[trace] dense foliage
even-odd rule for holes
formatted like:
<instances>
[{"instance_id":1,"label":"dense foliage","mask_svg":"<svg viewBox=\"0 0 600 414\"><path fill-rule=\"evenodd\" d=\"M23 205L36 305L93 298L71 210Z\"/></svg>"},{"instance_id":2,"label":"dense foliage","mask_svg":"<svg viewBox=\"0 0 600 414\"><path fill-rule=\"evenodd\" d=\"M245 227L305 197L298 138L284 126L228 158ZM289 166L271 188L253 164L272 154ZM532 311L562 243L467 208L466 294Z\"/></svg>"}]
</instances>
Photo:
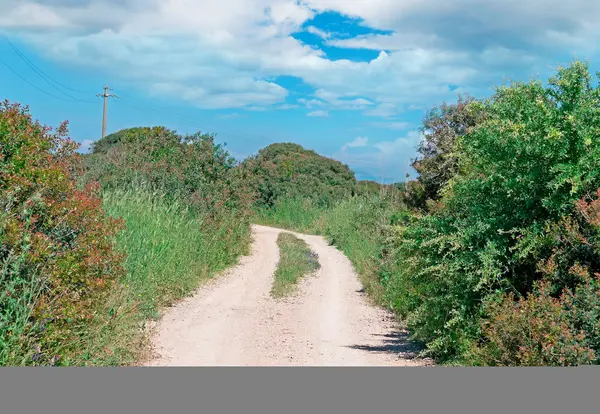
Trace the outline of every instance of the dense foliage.
<instances>
[{"instance_id":1,"label":"dense foliage","mask_svg":"<svg viewBox=\"0 0 600 414\"><path fill-rule=\"evenodd\" d=\"M193 291L201 280L232 264L246 251L249 241L249 213L252 199L234 159L208 135L181 136L163 127L124 130L97 141L92 154L82 157L75 152L77 145L68 139L66 123L53 132L33 121L26 108L4 102L0 107L0 267L0 365L64 364L69 365L114 365L135 363L145 348L144 325L147 319L157 316L159 308Z\"/></svg>"},{"instance_id":2,"label":"dense foliage","mask_svg":"<svg viewBox=\"0 0 600 414\"><path fill-rule=\"evenodd\" d=\"M0 266L0 364L57 364L57 357L69 354L69 350L78 346L86 333L86 327L93 320L96 308L106 295L115 279L122 275L121 256L114 249L113 237L121 227L119 222L106 216L101 207L101 200L93 187L78 188L76 180L79 172L74 143L67 138L67 127L65 123L54 131L33 121L27 109L4 101L0 106Z\"/></svg>"},{"instance_id":3,"label":"dense foliage","mask_svg":"<svg viewBox=\"0 0 600 414\"><path fill-rule=\"evenodd\" d=\"M246 189L243 171L237 168L237 163L221 145L215 144L213 136L200 134L185 136L163 127L124 129L96 142L92 153L86 159L86 172L82 182L99 182L103 192L104 207L111 215L125 219L126 229L118 237L118 244L127 254L125 265L127 273L121 284L123 292L114 299L122 317L120 325L113 328L115 340L108 341L118 358L103 358L100 363L118 364L135 362L136 354L131 352L132 345L144 341L136 329L149 318L157 317L159 309L192 292L201 281L232 264L246 251L250 241L249 221L252 193Z\"/></svg>"},{"instance_id":4,"label":"dense foliage","mask_svg":"<svg viewBox=\"0 0 600 414\"><path fill-rule=\"evenodd\" d=\"M238 175L244 172L236 167L236 162L221 145L215 144L213 136L199 133L183 137L174 131L161 127L128 129L109 135L95 143L93 151L86 161L87 172L84 178L86 182L98 181L104 189L145 187L162 193L173 200L182 199L203 213L218 219L221 210L235 210L245 217L251 202L251 194L247 189L243 178Z\"/></svg>"},{"instance_id":5,"label":"dense foliage","mask_svg":"<svg viewBox=\"0 0 600 414\"><path fill-rule=\"evenodd\" d=\"M318 205L327 205L335 201L351 195L356 191L356 181L353 172L345 165L338 161L323 157L313 151L307 150L296 144L286 143L278 143L269 146L259 151L257 155L250 157L243 162L241 168L249 179L250 186L256 195L256 206L273 208L279 199L288 198L302 198L314 200Z\"/></svg>"},{"instance_id":6,"label":"dense foliage","mask_svg":"<svg viewBox=\"0 0 600 414\"><path fill-rule=\"evenodd\" d=\"M484 106L478 101L469 96L465 98L459 97L458 103L452 104L445 103L430 110L423 119L422 134L423 138L420 142L418 148L418 157L413 161L412 166L419 175L416 180L406 183L400 183L400 189L405 195L405 200L408 205L414 208L425 209L428 201L437 200L442 196L441 192L448 181L458 173L459 161L456 147L458 139L485 119Z\"/></svg>"},{"instance_id":7,"label":"dense foliage","mask_svg":"<svg viewBox=\"0 0 600 414\"><path fill-rule=\"evenodd\" d=\"M506 353L515 364L560 362L563 355L564 363L583 362L594 359L592 350L597 344L596 323L575 320L573 313L598 314L597 302L590 300L573 302L573 307L581 307L577 312L560 310L570 296L560 296L566 289L571 295L589 298L596 287L595 276L600 264L595 209L585 217L578 208L585 198L594 199L593 195L600 184L600 100L599 89L593 86L586 65L578 62L562 70L545 86L538 82L519 83L499 88L492 98L484 104L485 119L460 137L455 151L458 159L457 173L445 185L441 199L431 214L412 217L396 227L392 245L393 262L399 264L389 284L390 299L396 310L407 318L415 336L428 343L429 351L442 359L467 357L472 353L481 354L479 347L496 350L497 359L488 354L479 363L507 364ZM517 333L523 325L512 313L522 312L540 319L539 333ZM514 332L509 342L500 325ZM552 341L562 344L562 348L548 345ZM521 298L515 306L511 305L514 297Z\"/></svg>"}]
</instances>

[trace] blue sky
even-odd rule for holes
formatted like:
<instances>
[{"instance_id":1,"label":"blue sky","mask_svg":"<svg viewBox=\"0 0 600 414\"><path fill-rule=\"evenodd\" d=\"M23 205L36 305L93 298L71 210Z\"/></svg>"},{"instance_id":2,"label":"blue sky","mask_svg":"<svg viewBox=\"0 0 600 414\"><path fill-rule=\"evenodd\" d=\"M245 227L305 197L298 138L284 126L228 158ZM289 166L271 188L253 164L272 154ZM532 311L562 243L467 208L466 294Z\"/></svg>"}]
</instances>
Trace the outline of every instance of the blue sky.
<instances>
[{"instance_id":1,"label":"blue sky","mask_svg":"<svg viewBox=\"0 0 600 414\"><path fill-rule=\"evenodd\" d=\"M213 132L240 159L273 142L295 142L351 165L359 178L398 181L405 176L419 140L418 127L426 109L465 92L477 97L489 96L494 86L512 79L547 78L558 64L566 64L574 58L587 59L596 67L600 36L600 4L586 0L563 1L545 0L516 1L459 0L452 2L437 0L305 0L0 0L0 34L7 36L29 62L20 57L9 43L0 37L0 97L30 105L32 114L43 123L55 126L68 119L72 138L86 146L101 135L102 102L96 96L107 83L119 97L109 103L108 132L139 125L164 125L184 133Z\"/></svg>"}]
</instances>

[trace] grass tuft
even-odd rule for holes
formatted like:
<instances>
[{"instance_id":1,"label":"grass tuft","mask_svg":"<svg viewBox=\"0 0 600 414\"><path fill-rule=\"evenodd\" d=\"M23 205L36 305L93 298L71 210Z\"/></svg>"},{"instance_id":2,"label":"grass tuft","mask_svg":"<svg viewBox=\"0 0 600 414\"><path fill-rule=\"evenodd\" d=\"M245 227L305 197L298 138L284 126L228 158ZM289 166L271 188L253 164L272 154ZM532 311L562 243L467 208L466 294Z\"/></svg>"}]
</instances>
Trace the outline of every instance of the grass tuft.
<instances>
[{"instance_id":1,"label":"grass tuft","mask_svg":"<svg viewBox=\"0 0 600 414\"><path fill-rule=\"evenodd\" d=\"M318 257L308 246L304 241L289 233L280 233L277 240L277 243L280 250L280 258L278 266L275 273L275 277L271 293L272 297L279 298L290 295L295 289L300 278L314 272L320 268Z\"/></svg>"}]
</instances>

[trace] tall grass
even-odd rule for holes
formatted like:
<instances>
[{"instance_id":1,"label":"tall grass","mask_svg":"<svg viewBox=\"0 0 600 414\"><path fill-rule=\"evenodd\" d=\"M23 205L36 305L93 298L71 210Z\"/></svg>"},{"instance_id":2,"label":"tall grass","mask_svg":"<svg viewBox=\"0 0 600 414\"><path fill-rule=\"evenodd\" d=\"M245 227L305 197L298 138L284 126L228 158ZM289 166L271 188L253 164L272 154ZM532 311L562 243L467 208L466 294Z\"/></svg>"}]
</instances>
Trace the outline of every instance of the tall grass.
<instances>
[{"instance_id":1,"label":"tall grass","mask_svg":"<svg viewBox=\"0 0 600 414\"><path fill-rule=\"evenodd\" d=\"M75 365L129 365L137 363L147 349L147 322L158 317L161 309L190 294L205 280L236 262L239 256L247 252L250 239L248 224L225 214L219 222L210 222L204 217L186 207L183 203L165 200L161 195L142 190L111 190L104 192L103 199L104 209L112 216L122 218L127 226L117 239L118 247L128 255L125 262L126 276L113 291L105 307L98 311L100 316L92 328L93 334L88 335L89 343L85 344L80 361L75 361Z\"/></svg>"},{"instance_id":2,"label":"tall grass","mask_svg":"<svg viewBox=\"0 0 600 414\"><path fill-rule=\"evenodd\" d=\"M30 318L32 310L38 299L43 284L40 269L33 269L26 275L23 270L24 260L23 255L17 256L9 255L0 268L0 326L0 366L15 366L26 365L33 357L31 342L28 337L28 333L33 327Z\"/></svg>"},{"instance_id":3,"label":"tall grass","mask_svg":"<svg viewBox=\"0 0 600 414\"><path fill-rule=\"evenodd\" d=\"M318 206L309 199L286 198L277 201L275 208L260 208L255 210L254 223L260 224L269 225L304 233L318 234L322 234L324 227L323 219L327 210Z\"/></svg>"},{"instance_id":4,"label":"tall grass","mask_svg":"<svg viewBox=\"0 0 600 414\"><path fill-rule=\"evenodd\" d=\"M104 193L104 207L110 215L124 219L126 223L126 229L117 241L127 255L125 266L128 272L124 283L138 298L144 317L156 317L158 309L162 306L167 305L187 294L198 286L199 282L226 268L236 261L239 256L247 251L249 233L247 224L235 220L234 215L222 217L219 223L208 222L206 218L192 211L179 202L165 202L159 195L142 192L115 190Z\"/></svg>"}]
</instances>

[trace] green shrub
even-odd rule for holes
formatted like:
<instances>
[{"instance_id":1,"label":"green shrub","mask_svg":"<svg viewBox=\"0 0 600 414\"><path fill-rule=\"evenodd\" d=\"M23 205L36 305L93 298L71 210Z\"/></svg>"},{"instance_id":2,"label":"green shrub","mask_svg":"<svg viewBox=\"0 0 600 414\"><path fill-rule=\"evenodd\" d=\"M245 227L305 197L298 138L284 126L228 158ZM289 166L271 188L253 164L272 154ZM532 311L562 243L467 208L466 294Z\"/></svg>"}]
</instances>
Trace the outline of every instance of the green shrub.
<instances>
[{"instance_id":1,"label":"green shrub","mask_svg":"<svg viewBox=\"0 0 600 414\"><path fill-rule=\"evenodd\" d=\"M485 334L480 327L480 318L486 318L482 304L499 294L513 292L524 297L532 292L537 281L547 279L554 295L560 295L564 288L576 289L580 282L568 270L580 262L593 273L600 269L596 238L591 244L567 242L576 239L567 224L578 222L576 203L578 199L594 192L600 185L600 142L596 138L600 129L600 90L592 85L586 64L577 62L567 68L561 69L545 88L540 82L521 83L499 88L493 97L484 104L485 120L458 139L456 150L459 162L458 172L443 189L443 195L430 214L416 217L412 222L397 226L390 248L398 265L391 284L396 310L407 317L414 336L426 342L431 353L444 360L463 357ZM578 223L582 236L591 234L589 224ZM539 266L544 263L551 267L552 273Z\"/></svg>"},{"instance_id":2,"label":"green shrub","mask_svg":"<svg viewBox=\"0 0 600 414\"><path fill-rule=\"evenodd\" d=\"M566 293L555 299L551 294L552 289L547 282L543 282L526 298L515 301L512 293L503 297L500 301L489 304L486 308L489 318L481 325L487 343L476 351L474 361L479 364L486 365L517 366L573 366L592 363L596 360L595 352L589 345L584 331L577 329L573 323L573 296ZM596 296L599 291L595 289Z\"/></svg>"},{"instance_id":3,"label":"green shrub","mask_svg":"<svg viewBox=\"0 0 600 414\"><path fill-rule=\"evenodd\" d=\"M337 161L323 157L312 151L306 150L299 145L287 143L280 143L271 145L259 151L257 155L248 158L240 165L256 197L255 206L271 208L275 207L278 200L285 199L311 199L319 206L324 207L353 194L356 190L356 182L353 172L345 165Z\"/></svg>"},{"instance_id":4,"label":"green shrub","mask_svg":"<svg viewBox=\"0 0 600 414\"><path fill-rule=\"evenodd\" d=\"M235 211L246 221L249 214L252 195L246 186L242 170L235 168L236 162L222 146L215 144L213 136L198 134L183 136L163 127L134 128L117 132L104 138L96 143L92 154L87 157L86 162L87 169L84 182L98 181L104 189L134 189L140 186L158 191L172 200L181 200L217 221L222 210Z\"/></svg>"}]
</instances>

